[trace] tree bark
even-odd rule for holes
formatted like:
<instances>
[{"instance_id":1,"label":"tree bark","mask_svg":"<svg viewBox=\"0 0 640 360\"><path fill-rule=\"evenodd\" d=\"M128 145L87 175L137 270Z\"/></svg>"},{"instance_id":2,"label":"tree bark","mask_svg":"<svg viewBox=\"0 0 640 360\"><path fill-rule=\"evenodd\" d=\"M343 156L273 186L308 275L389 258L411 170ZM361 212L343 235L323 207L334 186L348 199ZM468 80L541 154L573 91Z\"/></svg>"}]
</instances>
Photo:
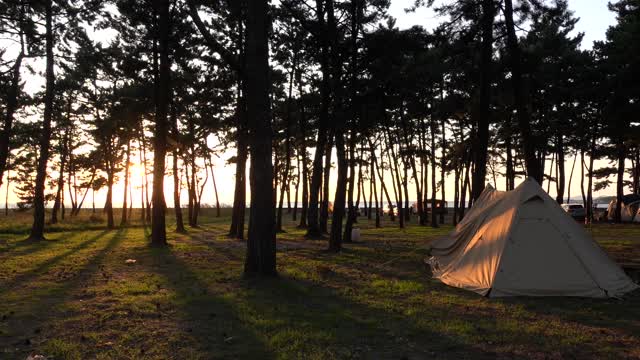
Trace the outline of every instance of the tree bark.
<instances>
[{"instance_id":1,"label":"tree bark","mask_svg":"<svg viewBox=\"0 0 640 360\"><path fill-rule=\"evenodd\" d=\"M477 130L473 153L475 168L472 178L472 199L476 200L483 191L485 186L487 156L488 150L489 134L491 95L492 64L493 48L493 28L495 16L495 4L493 0L482 0L482 11L481 28L482 34L479 88L479 98L476 109L473 114L474 120Z\"/></svg>"},{"instance_id":2,"label":"tree bark","mask_svg":"<svg viewBox=\"0 0 640 360\"><path fill-rule=\"evenodd\" d=\"M9 156L10 148L10 140L13 128L14 115L16 110L18 107L18 99L20 88L20 70L25 53L23 47L17 57L11 71L11 81L5 96L5 113L4 126L0 134L0 185L1 187L3 178L7 165L7 160Z\"/></svg>"},{"instance_id":3,"label":"tree bark","mask_svg":"<svg viewBox=\"0 0 640 360\"><path fill-rule=\"evenodd\" d=\"M543 169L535 156L536 147L530 126L531 120L526 98L521 63L521 53L514 25L512 0L504 0L504 9L505 21L507 32L507 49L508 49L512 75L512 83L514 94L514 100L517 113L518 124L521 134L524 158L528 176L532 178L540 184L543 180ZM493 0L485 0L486 3L493 3Z\"/></svg>"},{"instance_id":4,"label":"tree bark","mask_svg":"<svg viewBox=\"0 0 640 360\"><path fill-rule=\"evenodd\" d=\"M624 145L623 138L619 137L616 145L618 166L617 167L616 195L617 198L614 218L616 223L622 222L621 209L622 211L622 198L624 195L624 176L625 168L626 150L626 146Z\"/></svg>"},{"instance_id":5,"label":"tree bark","mask_svg":"<svg viewBox=\"0 0 640 360\"><path fill-rule=\"evenodd\" d=\"M335 135L337 159L338 165L338 176L334 201L334 206L332 220L332 224L329 242L329 251L338 252L342 249L342 225L346 202L346 198L347 175L348 165L345 152L344 136L342 131L337 131Z\"/></svg>"},{"instance_id":6,"label":"tree bark","mask_svg":"<svg viewBox=\"0 0 640 360\"><path fill-rule=\"evenodd\" d=\"M254 0L247 2L247 106L251 163L250 172L251 200L248 237L244 272L248 275L258 274L270 276L277 275L276 264L275 209L273 195L272 138L271 117L269 103L269 88L270 90L268 55L268 31L270 27L268 15L268 0Z\"/></svg>"},{"instance_id":7,"label":"tree bark","mask_svg":"<svg viewBox=\"0 0 640 360\"><path fill-rule=\"evenodd\" d=\"M164 193L165 159L167 150L168 121L167 120L170 91L169 34L170 29L169 10L169 0L158 0L159 26L157 30L159 33L159 53L160 59L158 92L156 95L156 110L154 136L154 156L152 200L151 235L151 244L158 246L167 246L165 217L166 207Z\"/></svg>"},{"instance_id":8,"label":"tree bark","mask_svg":"<svg viewBox=\"0 0 640 360\"><path fill-rule=\"evenodd\" d=\"M323 178L322 201L320 207L319 228L321 233L328 233L329 204L329 192L330 178L331 162L333 143L333 136L331 133L326 143L325 162L323 172L324 170Z\"/></svg>"},{"instance_id":9,"label":"tree bark","mask_svg":"<svg viewBox=\"0 0 640 360\"><path fill-rule=\"evenodd\" d=\"M327 129L328 123L330 100L330 81L329 52L329 44L328 33L325 28L325 17L324 2L327 0L316 0L316 11L319 28L321 29L319 37L320 49L320 70L322 74L322 78L320 86L320 94L321 102L318 126L318 132L315 152L312 170L307 221L307 230L306 237L311 238L316 238L322 235L319 220L319 195L322 184L323 175L322 156L325 151L326 144L328 139Z\"/></svg>"},{"instance_id":10,"label":"tree bark","mask_svg":"<svg viewBox=\"0 0 640 360\"><path fill-rule=\"evenodd\" d=\"M45 214L45 184L47 173L47 165L48 161L51 135L51 126L53 114L54 92L54 84L55 80L54 69L54 56L53 52L54 38L52 0L45 0L45 43L46 55L44 115L39 146L39 153L35 183L34 208L33 224L30 232L29 239L35 241L44 240Z\"/></svg>"},{"instance_id":11,"label":"tree bark","mask_svg":"<svg viewBox=\"0 0 640 360\"><path fill-rule=\"evenodd\" d=\"M561 205L564 201L564 196L566 184L565 181L565 152L564 139L562 134L557 134L557 147L556 166L557 188L557 192L556 201Z\"/></svg>"},{"instance_id":12,"label":"tree bark","mask_svg":"<svg viewBox=\"0 0 640 360\"><path fill-rule=\"evenodd\" d=\"M125 168L124 172L125 172L124 182L123 201L121 219L120 226L125 226L128 221L127 217L128 203L128 199L127 192L129 184L129 169L131 149L131 142L129 139L127 143L126 153Z\"/></svg>"}]
</instances>

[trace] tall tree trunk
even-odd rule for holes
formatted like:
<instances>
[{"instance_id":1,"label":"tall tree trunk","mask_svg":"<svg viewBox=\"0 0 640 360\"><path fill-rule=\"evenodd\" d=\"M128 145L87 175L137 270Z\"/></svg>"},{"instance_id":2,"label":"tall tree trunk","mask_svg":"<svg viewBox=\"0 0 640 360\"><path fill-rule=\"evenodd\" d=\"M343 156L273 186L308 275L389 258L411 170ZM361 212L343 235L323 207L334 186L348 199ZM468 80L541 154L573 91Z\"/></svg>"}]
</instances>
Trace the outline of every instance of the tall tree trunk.
<instances>
[{"instance_id":1,"label":"tall tree trunk","mask_svg":"<svg viewBox=\"0 0 640 360\"><path fill-rule=\"evenodd\" d=\"M9 209L8 200L9 196L10 180L11 179L10 174L9 160L7 160L7 164L6 177L7 178L6 182L5 201L5 216L9 216Z\"/></svg>"},{"instance_id":2,"label":"tall tree trunk","mask_svg":"<svg viewBox=\"0 0 640 360\"><path fill-rule=\"evenodd\" d=\"M169 0L158 0L159 26L157 30L159 33L159 55L160 59L158 91L156 95L156 110L154 136L153 142L154 148L153 186L152 195L151 243L156 246L165 246L167 243L165 217L166 207L164 195L165 160L167 148L166 140L168 133L168 123L167 119L170 90L169 35L170 22L169 17Z\"/></svg>"},{"instance_id":3,"label":"tall tree trunk","mask_svg":"<svg viewBox=\"0 0 640 360\"><path fill-rule=\"evenodd\" d=\"M44 239L45 215L45 185L47 173L47 166L49 155L51 132L51 124L53 115L54 89L55 76L54 73L54 56L53 52L54 38L52 0L45 0L45 39L46 57L44 111L44 115L39 144L39 153L35 183L34 200L34 219L29 238L36 241Z\"/></svg>"},{"instance_id":4,"label":"tall tree trunk","mask_svg":"<svg viewBox=\"0 0 640 360\"><path fill-rule=\"evenodd\" d=\"M585 180L584 171L586 166L584 158L584 150L580 150L581 166L581 175L580 186L581 194L583 202L583 207L588 210L587 211L588 213L589 209L587 207L587 198L585 194L584 185L584 178Z\"/></svg>"},{"instance_id":5,"label":"tall tree trunk","mask_svg":"<svg viewBox=\"0 0 640 360\"><path fill-rule=\"evenodd\" d=\"M563 203L566 184L565 181L565 154L564 139L562 134L557 134L557 157L556 161L557 167L556 171L557 181L557 193L556 200L559 204Z\"/></svg>"},{"instance_id":6,"label":"tall tree trunk","mask_svg":"<svg viewBox=\"0 0 640 360\"><path fill-rule=\"evenodd\" d=\"M178 163L180 151L180 145L176 145L172 153L172 164L173 186L173 196L174 212L176 220L176 232L180 233L184 233L186 232L180 200L181 186L181 176L179 172L179 168ZM173 136L177 141L179 139L178 118L175 105L172 104L171 111L171 124Z\"/></svg>"},{"instance_id":7,"label":"tall tree trunk","mask_svg":"<svg viewBox=\"0 0 640 360\"><path fill-rule=\"evenodd\" d=\"M127 192L129 184L129 169L131 149L131 140L128 140L127 145L126 151L125 170L124 184L123 199L121 219L120 226L124 226L128 223L127 215L128 205Z\"/></svg>"},{"instance_id":8,"label":"tall tree trunk","mask_svg":"<svg viewBox=\"0 0 640 360\"><path fill-rule=\"evenodd\" d=\"M616 195L617 200L616 202L615 215L614 220L618 223L622 222L622 199L624 195L624 176L625 170L626 148L623 141L623 137L619 137L616 145L618 166L617 167Z\"/></svg>"},{"instance_id":9,"label":"tall tree trunk","mask_svg":"<svg viewBox=\"0 0 640 360\"><path fill-rule=\"evenodd\" d=\"M319 33L320 53L320 70L322 74L322 79L320 85L320 95L321 103L318 124L318 131L314 158L312 170L307 221L307 230L306 237L311 238L316 238L321 236L321 231L319 219L319 195L322 184L323 176L322 156L325 151L328 138L328 128L329 110L331 95L330 86L329 47L328 31L325 28L325 15L324 4L326 0L316 0L316 11L319 28L322 29Z\"/></svg>"},{"instance_id":10,"label":"tall tree trunk","mask_svg":"<svg viewBox=\"0 0 640 360\"><path fill-rule=\"evenodd\" d=\"M114 175L115 170L113 169L114 165L112 164L108 164L107 175L107 192L104 210L107 215L107 228L112 229L115 227L114 221L113 204L113 189L114 181L115 173Z\"/></svg>"},{"instance_id":11,"label":"tall tree trunk","mask_svg":"<svg viewBox=\"0 0 640 360\"><path fill-rule=\"evenodd\" d=\"M238 130L236 165L234 200L232 212L232 218L229 236L244 240L244 228L246 205L246 175L247 147L246 139L247 135L244 129L240 128ZM247 112L242 109L243 114Z\"/></svg>"},{"instance_id":12,"label":"tall tree trunk","mask_svg":"<svg viewBox=\"0 0 640 360\"><path fill-rule=\"evenodd\" d=\"M567 193L567 198L566 202L569 203L570 203L571 195L571 188L572 180L574 172L576 162L577 158L577 150L573 157L572 168L571 166L570 174L568 182Z\"/></svg>"},{"instance_id":13,"label":"tall tree trunk","mask_svg":"<svg viewBox=\"0 0 640 360\"><path fill-rule=\"evenodd\" d=\"M380 229L380 204L377 192L376 177L376 171L375 166L376 168L375 155L375 149L371 148L372 155L371 164L371 171L370 180L372 184L373 194L375 201L375 227ZM370 203L371 205L371 200Z\"/></svg>"},{"instance_id":14,"label":"tall tree trunk","mask_svg":"<svg viewBox=\"0 0 640 360\"><path fill-rule=\"evenodd\" d=\"M530 114L527 103L523 78L523 73L521 65L521 53L514 25L512 0L504 0L504 12L507 35L507 46L511 68L511 79L513 87L515 105L517 112L518 126L520 130L521 134L523 150L523 154L528 175L539 183L543 182L543 169L537 160L535 155L536 147L530 125L531 121ZM493 8L493 0L485 0L486 3L491 3Z\"/></svg>"},{"instance_id":15,"label":"tall tree trunk","mask_svg":"<svg viewBox=\"0 0 640 360\"><path fill-rule=\"evenodd\" d=\"M280 198L278 207L276 227L276 231L283 231L282 227L283 205L285 191L288 195L289 183L289 175L292 155L291 138L291 130L292 104L292 94L294 79L296 72L296 54L294 54L294 59L290 76L286 109L285 132L285 162L283 179L281 187ZM290 200L288 200L288 207L290 211Z\"/></svg>"},{"instance_id":16,"label":"tall tree trunk","mask_svg":"<svg viewBox=\"0 0 640 360\"><path fill-rule=\"evenodd\" d=\"M209 166L211 174L211 176L213 184L215 199L216 213L216 217L220 217L221 216L220 209L220 205L218 192L217 185L215 178L214 168L213 163L211 156L209 158Z\"/></svg>"},{"instance_id":17,"label":"tall tree trunk","mask_svg":"<svg viewBox=\"0 0 640 360\"><path fill-rule=\"evenodd\" d=\"M636 148L636 156L633 167L633 193L636 194L640 194L640 144L638 144Z\"/></svg>"},{"instance_id":18,"label":"tall tree trunk","mask_svg":"<svg viewBox=\"0 0 640 360\"><path fill-rule=\"evenodd\" d=\"M351 242L351 234L354 221L355 223L356 213L354 207L354 200L355 180L356 176L355 169L355 133L352 129L349 139L349 148L348 165L349 175L347 181L348 188L347 191L347 214L344 233L343 237L343 241L347 243ZM353 118L352 121L356 121Z\"/></svg>"},{"instance_id":19,"label":"tall tree trunk","mask_svg":"<svg viewBox=\"0 0 640 360\"><path fill-rule=\"evenodd\" d=\"M437 208L437 202L436 198L437 194L436 171L436 157L435 153L436 145L435 138L436 126L435 121L432 117L431 122L431 127L430 131L431 141L431 227L437 228L438 226L436 210ZM486 160L486 150L485 152L485 162Z\"/></svg>"},{"instance_id":20,"label":"tall tree trunk","mask_svg":"<svg viewBox=\"0 0 640 360\"><path fill-rule=\"evenodd\" d=\"M375 149L370 141L370 145L372 150L374 165L376 169L381 186L381 199L383 195L385 195L389 206L389 215L391 221L395 221L395 214L392 206L392 202L386 186L384 180L384 170L377 163L377 159L375 155ZM380 205L381 209L384 209L384 200L380 200ZM382 158L381 163L382 165Z\"/></svg>"},{"instance_id":21,"label":"tall tree trunk","mask_svg":"<svg viewBox=\"0 0 640 360\"><path fill-rule=\"evenodd\" d=\"M304 105L302 98L303 91L301 82L298 83L300 100L299 102L300 114L299 120L300 134L300 150L302 169L302 201L299 228L306 228L307 226L309 199L309 176L306 145L306 117Z\"/></svg>"},{"instance_id":22,"label":"tall tree trunk","mask_svg":"<svg viewBox=\"0 0 640 360\"><path fill-rule=\"evenodd\" d=\"M593 176L594 158L593 151L590 155L588 172L589 170L588 179L588 188L586 205L587 213L587 217L585 222L589 224L593 221ZM592 144L592 149L595 150L595 135Z\"/></svg>"},{"instance_id":23,"label":"tall tree trunk","mask_svg":"<svg viewBox=\"0 0 640 360\"><path fill-rule=\"evenodd\" d=\"M302 179L301 168L301 164L300 157L296 156L297 167L296 182L295 186L293 210L292 217L292 221L295 222L297 221L298 202L299 196L300 183Z\"/></svg>"},{"instance_id":24,"label":"tall tree trunk","mask_svg":"<svg viewBox=\"0 0 640 360\"><path fill-rule=\"evenodd\" d=\"M348 167L345 151L344 136L341 130L338 130L335 135L338 171L338 176L334 201L334 206L332 220L332 224L329 242L329 251L338 252L342 249L342 225L346 202L347 173Z\"/></svg>"},{"instance_id":25,"label":"tall tree trunk","mask_svg":"<svg viewBox=\"0 0 640 360\"><path fill-rule=\"evenodd\" d=\"M249 123L250 151L251 160L250 175L251 197L248 239L244 270L246 274L276 275L276 242L274 220L275 205L273 199L273 170L271 160L272 155L271 151L272 139L271 117L269 105L269 92L270 86L268 56L268 31L270 27L268 15L268 0L263 0L247 1L247 108Z\"/></svg>"},{"instance_id":26,"label":"tall tree trunk","mask_svg":"<svg viewBox=\"0 0 640 360\"><path fill-rule=\"evenodd\" d=\"M507 134L505 138L506 154L506 191L510 191L514 189L515 181L515 175L513 157L512 152L511 135Z\"/></svg>"},{"instance_id":27,"label":"tall tree trunk","mask_svg":"<svg viewBox=\"0 0 640 360\"><path fill-rule=\"evenodd\" d=\"M11 70L11 81L6 92L4 108L5 107L4 125L2 130L0 133L0 184L1 186L4 173L7 168L7 160L9 156L10 148L10 140L13 128L14 115L16 110L18 107L18 100L20 88L20 73L22 62L25 56L24 45L23 45ZM22 42L22 33L20 36Z\"/></svg>"},{"instance_id":28,"label":"tall tree trunk","mask_svg":"<svg viewBox=\"0 0 640 360\"><path fill-rule=\"evenodd\" d=\"M97 168L93 167L92 172L90 179L87 184L88 184L80 201L75 209L72 209L71 215L73 216L78 215L88 194L89 190L93 188L93 183L96 175L97 169ZM94 205L94 209L93 213L95 213L95 207Z\"/></svg>"},{"instance_id":29,"label":"tall tree trunk","mask_svg":"<svg viewBox=\"0 0 640 360\"><path fill-rule=\"evenodd\" d=\"M441 191L441 199L443 208L440 212L439 217L439 223L444 225L444 219L446 207L445 181L446 171L446 149L447 145L445 127L446 123L446 119L443 115L441 118L441 123L442 139L441 146L442 150L441 155L441 177L440 181ZM444 84L441 90L441 103L444 103ZM497 186L496 182L493 183Z\"/></svg>"},{"instance_id":30,"label":"tall tree trunk","mask_svg":"<svg viewBox=\"0 0 640 360\"><path fill-rule=\"evenodd\" d=\"M322 192L323 196L320 208L319 227L321 233L328 233L329 204L329 192L330 178L331 162L333 143L333 136L331 133L327 142L326 141L327 148L326 146L325 161L323 179L323 187Z\"/></svg>"},{"instance_id":31,"label":"tall tree trunk","mask_svg":"<svg viewBox=\"0 0 640 360\"><path fill-rule=\"evenodd\" d=\"M471 198L474 200L478 198L484 189L485 185L487 156L488 151L489 133L490 106L491 100L492 61L493 47L493 28L495 16L495 4L493 0L482 0L482 18L481 23L482 35L481 52L478 102L473 115L477 130L473 153L474 158L475 170L472 177Z\"/></svg>"},{"instance_id":32,"label":"tall tree trunk","mask_svg":"<svg viewBox=\"0 0 640 360\"><path fill-rule=\"evenodd\" d=\"M146 146L146 142L144 140L144 133L141 137L142 141L141 140L142 148L142 162L144 174L144 193L145 201L144 199L145 204L144 209L142 216L143 222L145 221L149 222L151 219L151 203L149 195L149 186L147 166Z\"/></svg>"},{"instance_id":33,"label":"tall tree trunk","mask_svg":"<svg viewBox=\"0 0 640 360\"><path fill-rule=\"evenodd\" d=\"M64 194L64 178L65 164L67 157L67 152L66 148L67 144L68 132L70 130L66 129L64 137L62 141L63 143L60 155L60 161L59 174L57 184L57 189L52 210L51 217L51 224L56 224L58 221L57 216L63 202ZM62 217L64 218L64 214Z\"/></svg>"}]
</instances>

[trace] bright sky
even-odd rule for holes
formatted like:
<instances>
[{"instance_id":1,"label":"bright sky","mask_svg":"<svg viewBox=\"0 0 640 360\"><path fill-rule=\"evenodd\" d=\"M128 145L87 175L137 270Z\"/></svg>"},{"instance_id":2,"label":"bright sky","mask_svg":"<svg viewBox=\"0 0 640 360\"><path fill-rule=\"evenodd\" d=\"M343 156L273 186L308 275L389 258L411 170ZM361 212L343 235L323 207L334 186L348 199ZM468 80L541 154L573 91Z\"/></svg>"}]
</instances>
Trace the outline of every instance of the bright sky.
<instances>
[{"instance_id":1,"label":"bright sky","mask_svg":"<svg viewBox=\"0 0 640 360\"><path fill-rule=\"evenodd\" d=\"M591 48L593 41L605 39L606 28L615 23L615 15L607 10L607 0L569 0L570 7L581 20L577 25L576 31L585 33L583 48ZM421 25L427 28L434 28L442 19L437 17L431 9L422 8L413 13L406 14L404 9L411 6L414 0L392 0L389 13L397 19L397 25L401 28L407 28L414 25ZM231 204L233 199L235 167L226 164L226 160L235 154L232 149L215 160L216 180L221 203L226 204ZM42 79L28 76L27 87L29 91L37 91L43 84ZM203 203L214 204L213 185L209 178L205 192ZM133 188L139 187L143 179L141 167L133 166ZM172 180L169 175L165 181L165 194L168 205L172 207ZM117 184L114 190L114 206L120 206L122 197L123 184ZM579 195L579 176L574 176L572 184L572 197ZM451 175L446 180L448 199L453 195L453 179ZM96 195L96 206L99 208L103 206L105 193L101 192ZM135 208L140 206L140 196L138 190L134 190L133 199ZM9 187L9 203L13 204L17 199L13 192L13 187ZM614 189L610 188L598 193L597 195L610 195L614 193ZM504 179L499 177L497 181L497 189L504 189ZM186 190L182 190L182 204L186 204ZM91 207L91 196L89 195L85 203L85 207ZM566 166L569 172L572 159L568 155ZM332 179L336 178L335 167L332 172ZM332 182L331 195L335 189L333 180ZM2 191L3 195L7 188L3 184ZM578 175L579 164L576 168L576 175ZM493 182L490 177L488 173L488 181ZM555 191L551 189L550 193L554 195ZM40 64L34 64L38 69ZM169 158L166 165L170 165ZM391 181L390 177L387 181Z\"/></svg>"},{"instance_id":2,"label":"bright sky","mask_svg":"<svg viewBox=\"0 0 640 360\"><path fill-rule=\"evenodd\" d=\"M575 12L575 16L581 18L576 27L576 31L586 33L582 44L584 49L591 49L593 41L604 40L606 31L609 26L615 24L615 14L609 11L607 5L609 0L569 0L569 8ZM397 19L397 26L401 28L406 28L416 25L421 25L430 29L434 27L443 20L436 15L432 9L421 8L412 13L407 13L403 10L410 7L415 0L391 0L391 4L389 13ZM435 0L436 4L444 2L444 0Z\"/></svg>"}]
</instances>

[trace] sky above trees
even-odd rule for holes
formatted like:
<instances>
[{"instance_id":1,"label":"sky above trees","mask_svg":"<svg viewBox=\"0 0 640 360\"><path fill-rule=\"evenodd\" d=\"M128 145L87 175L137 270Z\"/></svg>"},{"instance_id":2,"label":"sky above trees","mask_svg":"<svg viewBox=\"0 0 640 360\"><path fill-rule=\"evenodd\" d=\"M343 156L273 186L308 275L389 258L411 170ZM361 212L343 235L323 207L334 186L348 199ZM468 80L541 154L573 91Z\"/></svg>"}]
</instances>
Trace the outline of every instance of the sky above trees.
<instances>
[{"instance_id":1,"label":"sky above trees","mask_svg":"<svg viewBox=\"0 0 640 360\"><path fill-rule=\"evenodd\" d=\"M615 24L615 17L614 13L608 10L608 0L569 0L569 6L580 19L576 26L575 32L583 32L585 35L582 44L582 49L591 49L594 41L604 40L607 28L611 25ZM428 28L431 28L443 20L434 13L433 9L421 8L412 13L407 13L404 9L409 8L413 4L414 0L392 0L389 10L389 14L397 19L397 25L401 28L406 28L416 25L421 25Z\"/></svg>"}]
</instances>

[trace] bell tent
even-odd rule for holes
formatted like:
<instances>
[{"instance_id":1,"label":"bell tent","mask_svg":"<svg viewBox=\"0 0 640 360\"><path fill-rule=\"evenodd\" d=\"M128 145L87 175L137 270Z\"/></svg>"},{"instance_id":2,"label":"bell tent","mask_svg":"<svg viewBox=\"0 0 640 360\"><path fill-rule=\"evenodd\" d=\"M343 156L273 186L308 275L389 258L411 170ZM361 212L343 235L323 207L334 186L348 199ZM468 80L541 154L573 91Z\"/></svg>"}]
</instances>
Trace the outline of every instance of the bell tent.
<instances>
[{"instance_id":1,"label":"bell tent","mask_svg":"<svg viewBox=\"0 0 640 360\"><path fill-rule=\"evenodd\" d=\"M629 194L622 197L621 208L621 222L640 222L640 218L637 217L640 212L640 195L633 194ZM617 199L613 198L610 202L607 211L607 216L609 220L613 221L615 218L615 211L617 204Z\"/></svg>"},{"instance_id":2,"label":"bell tent","mask_svg":"<svg viewBox=\"0 0 640 360\"><path fill-rule=\"evenodd\" d=\"M515 296L570 296L602 298L607 297L618 297L638 287L589 235L579 223L575 222L533 179L528 179L512 191L502 192L488 186L453 232L448 237L437 240L432 244L430 263L434 277L451 286L473 291L488 297Z\"/></svg>"}]
</instances>

